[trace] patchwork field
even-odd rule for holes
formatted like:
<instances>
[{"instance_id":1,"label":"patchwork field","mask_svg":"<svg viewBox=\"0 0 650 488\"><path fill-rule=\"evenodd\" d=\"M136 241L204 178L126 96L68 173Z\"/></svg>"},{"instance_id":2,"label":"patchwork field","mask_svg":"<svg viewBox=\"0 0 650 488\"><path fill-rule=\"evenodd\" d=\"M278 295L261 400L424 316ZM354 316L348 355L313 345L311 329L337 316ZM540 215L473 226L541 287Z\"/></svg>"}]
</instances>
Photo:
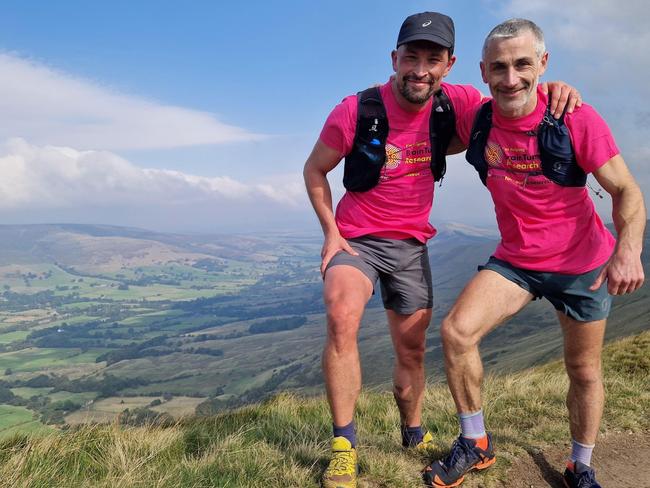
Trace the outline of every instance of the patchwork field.
<instances>
[{"instance_id":1,"label":"patchwork field","mask_svg":"<svg viewBox=\"0 0 650 488\"><path fill-rule=\"evenodd\" d=\"M26 408L6 405L0 405L0 439L7 438L17 433L23 433L40 435L51 432L53 429L43 424L34 417L34 413Z\"/></svg>"},{"instance_id":2,"label":"patchwork field","mask_svg":"<svg viewBox=\"0 0 650 488\"><path fill-rule=\"evenodd\" d=\"M111 423L116 421L120 413L127 409L135 409L149 406L154 411L168 414L177 419L194 415L196 406L206 399L202 397L174 397L167 401L163 397L149 396L137 396L133 397L112 397L94 401L85 407L65 417L67 425L76 425L90 423ZM161 404L151 406L152 402Z\"/></svg>"}]
</instances>

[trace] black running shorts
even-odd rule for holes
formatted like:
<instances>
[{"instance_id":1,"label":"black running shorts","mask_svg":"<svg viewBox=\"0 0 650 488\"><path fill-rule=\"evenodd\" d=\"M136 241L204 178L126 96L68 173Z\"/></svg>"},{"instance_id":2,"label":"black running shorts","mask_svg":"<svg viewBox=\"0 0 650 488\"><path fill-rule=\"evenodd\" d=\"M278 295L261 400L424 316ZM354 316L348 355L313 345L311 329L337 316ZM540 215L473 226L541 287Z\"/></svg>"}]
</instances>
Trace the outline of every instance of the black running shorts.
<instances>
[{"instance_id":1,"label":"black running shorts","mask_svg":"<svg viewBox=\"0 0 650 488\"><path fill-rule=\"evenodd\" d=\"M390 239L371 236L347 239L350 246L358 252L360 256L354 256L344 251L337 253L328 264L326 271L333 266L342 265L352 266L363 272L370 280L374 287L379 278L382 297L385 309L391 310L399 314L410 315L418 310L432 308L433 302L432 281L427 249L426 245L415 239Z\"/></svg>"},{"instance_id":2,"label":"black running shorts","mask_svg":"<svg viewBox=\"0 0 650 488\"><path fill-rule=\"evenodd\" d=\"M536 298L544 297L549 300L558 311L580 322L590 322L607 318L611 308L612 296L608 293L606 281L602 284L600 288L594 291L589 289L602 269L602 266L586 273L575 275L527 270L515 267L505 261L496 258L492 256L484 266L479 266L478 270L491 270L496 272L531 293Z\"/></svg>"}]
</instances>

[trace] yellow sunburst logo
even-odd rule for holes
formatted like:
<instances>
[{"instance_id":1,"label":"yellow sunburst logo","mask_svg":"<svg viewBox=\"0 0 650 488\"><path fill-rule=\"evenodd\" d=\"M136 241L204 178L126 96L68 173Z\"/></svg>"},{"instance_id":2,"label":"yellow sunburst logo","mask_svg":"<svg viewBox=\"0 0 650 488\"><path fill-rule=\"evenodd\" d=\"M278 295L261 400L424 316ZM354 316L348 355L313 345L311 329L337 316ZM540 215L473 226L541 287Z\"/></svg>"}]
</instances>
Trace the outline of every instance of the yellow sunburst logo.
<instances>
[{"instance_id":1,"label":"yellow sunburst logo","mask_svg":"<svg viewBox=\"0 0 650 488\"><path fill-rule=\"evenodd\" d=\"M386 160L385 167L388 169L395 169L399 164L401 160L401 149L397 147L390 144L386 144L385 148L386 154Z\"/></svg>"},{"instance_id":2,"label":"yellow sunburst logo","mask_svg":"<svg viewBox=\"0 0 650 488\"><path fill-rule=\"evenodd\" d=\"M492 167L496 167L501 166L504 158L504 154L502 148L497 144L489 142L486 146L484 155L487 163Z\"/></svg>"}]
</instances>

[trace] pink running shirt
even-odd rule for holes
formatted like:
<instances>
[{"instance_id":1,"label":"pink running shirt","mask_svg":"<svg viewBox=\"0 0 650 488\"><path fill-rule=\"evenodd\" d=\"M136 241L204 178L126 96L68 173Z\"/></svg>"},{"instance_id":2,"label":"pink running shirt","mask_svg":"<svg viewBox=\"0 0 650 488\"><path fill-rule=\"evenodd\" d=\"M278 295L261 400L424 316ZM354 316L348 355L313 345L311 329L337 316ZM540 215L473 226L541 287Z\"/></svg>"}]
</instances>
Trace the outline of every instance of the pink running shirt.
<instances>
[{"instance_id":1,"label":"pink running shirt","mask_svg":"<svg viewBox=\"0 0 650 488\"><path fill-rule=\"evenodd\" d=\"M429 137L429 124L432 102L417 113L406 111L398 105L389 82L379 88L385 106L390 128L386 143L386 161L378 185L366 192L346 192L337 206L335 217L339 231L345 239L367 235L397 239L415 238L424 243L437 232L429 222L429 216L433 200L434 180L430 168L431 151ZM353 95L345 98L330 114L319 136L323 143L339 152L343 156L351 151L355 134L357 114L357 96ZM443 83L442 88L451 101L457 118L480 103L481 95L475 88L465 85L452 85Z\"/></svg>"},{"instance_id":2,"label":"pink running shirt","mask_svg":"<svg viewBox=\"0 0 650 488\"><path fill-rule=\"evenodd\" d=\"M501 239L494 256L520 268L538 271L579 274L592 270L605 263L611 255L615 244L613 236L604 226L595 209L586 187L563 187L552 182L542 175L529 175L542 170L535 130L543 117L548 101L547 96L539 89L536 109L529 115L514 120L501 116L493 101L492 127L485 150L485 157L488 164L487 186L494 202ZM591 106L583 104L581 108L565 116L565 123L569 131L578 164L587 174L595 171L620 152L607 125ZM478 106L458 117L457 132L461 140L467 144Z\"/></svg>"}]
</instances>

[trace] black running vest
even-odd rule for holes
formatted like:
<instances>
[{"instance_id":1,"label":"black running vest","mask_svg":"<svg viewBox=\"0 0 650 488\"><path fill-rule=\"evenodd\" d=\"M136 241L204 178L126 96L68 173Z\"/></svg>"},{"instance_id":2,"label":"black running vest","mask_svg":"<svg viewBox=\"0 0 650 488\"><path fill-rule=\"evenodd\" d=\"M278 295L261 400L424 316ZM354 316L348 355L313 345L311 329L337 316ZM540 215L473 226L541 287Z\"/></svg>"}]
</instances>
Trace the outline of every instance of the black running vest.
<instances>
[{"instance_id":1,"label":"black running vest","mask_svg":"<svg viewBox=\"0 0 650 488\"><path fill-rule=\"evenodd\" d=\"M536 132L531 131L530 136L537 136L542 169L541 174L558 185L572 187L585 187L587 176L577 163L567 127L564 123L564 113L558 121L553 117L548 106L542 120ZM466 160L475 167L483 184L485 185L488 171L488 164L485 159L485 149L492 124L492 102L486 102L480 108L475 118L466 155ZM532 176L540 172L530 172Z\"/></svg>"},{"instance_id":2,"label":"black running vest","mask_svg":"<svg viewBox=\"0 0 650 488\"><path fill-rule=\"evenodd\" d=\"M368 191L378 184L383 166L386 160L385 148L389 130L389 124L384 104L380 94L379 87L371 87L357 94L358 113L353 147L350 153L345 156L343 184L348 191L361 192ZM455 116L451 102L444 91L440 90L434 94L429 125L429 135L431 151L431 160L430 167L435 181L442 180L446 170L446 153L451 139L455 132Z\"/></svg>"}]
</instances>

